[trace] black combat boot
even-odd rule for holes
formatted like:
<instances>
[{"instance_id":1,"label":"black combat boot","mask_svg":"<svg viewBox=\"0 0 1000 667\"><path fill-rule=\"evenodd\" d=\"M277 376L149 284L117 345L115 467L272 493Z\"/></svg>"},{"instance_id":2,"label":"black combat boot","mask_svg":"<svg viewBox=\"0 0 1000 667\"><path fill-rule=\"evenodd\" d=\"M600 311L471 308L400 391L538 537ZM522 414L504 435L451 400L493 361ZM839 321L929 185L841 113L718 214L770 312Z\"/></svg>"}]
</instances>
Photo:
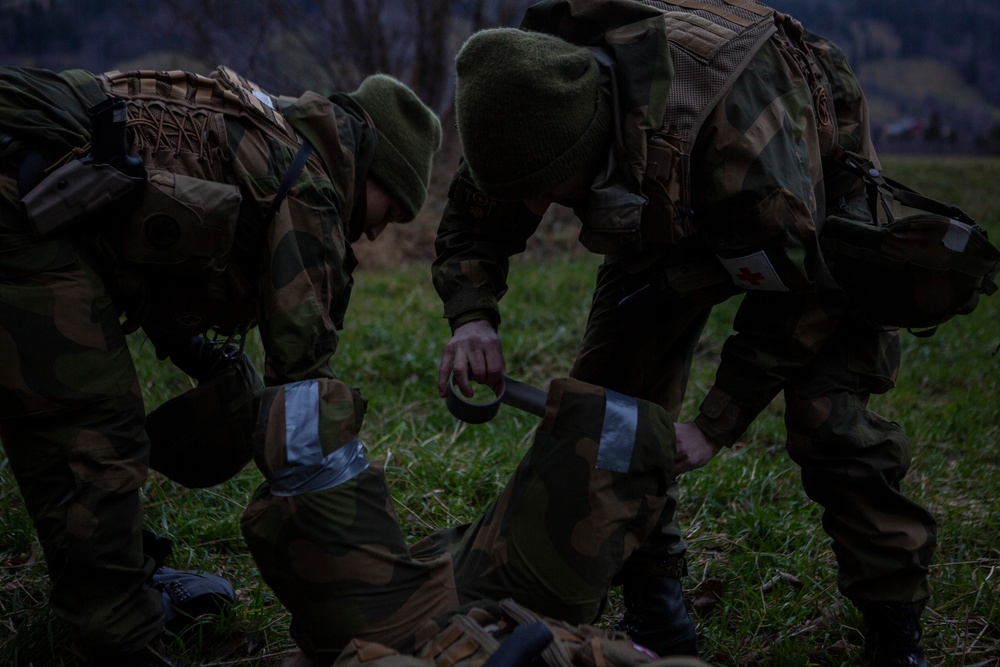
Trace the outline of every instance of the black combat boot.
<instances>
[{"instance_id":1,"label":"black combat boot","mask_svg":"<svg viewBox=\"0 0 1000 667\"><path fill-rule=\"evenodd\" d=\"M219 615L229 608L235 600L235 592L231 584L221 576L199 571L185 570L176 570L161 566L152 576L152 586L161 592L163 604L165 629L175 634L179 634L199 616L206 614Z\"/></svg>"},{"instance_id":2,"label":"black combat boot","mask_svg":"<svg viewBox=\"0 0 1000 667\"><path fill-rule=\"evenodd\" d=\"M172 550L172 541L143 529L143 547L145 555L155 561L155 570L151 578L151 586L161 593L165 627L170 633L179 634L198 617L205 614L220 615L235 602L235 591L229 581L220 576L200 571L173 569L162 565Z\"/></svg>"},{"instance_id":3,"label":"black combat boot","mask_svg":"<svg viewBox=\"0 0 1000 667\"><path fill-rule=\"evenodd\" d=\"M928 667L921 640L922 633L919 621L925 602L910 603L882 602L867 602L858 604L863 616L863 632L865 640L865 658L869 667Z\"/></svg>"},{"instance_id":4,"label":"black combat boot","mask_svg":"<svg viewBox=\"0 0 1000 667\"><path fill-rule=\"evenodd\" d=\"M627 632L635 642L655 652L661 657L676 656L698 656L696 629L686 609L680 577L640 572L628 572L620 577L624 601L625 613L617 629Z\"/></svg>"}]
</instances>

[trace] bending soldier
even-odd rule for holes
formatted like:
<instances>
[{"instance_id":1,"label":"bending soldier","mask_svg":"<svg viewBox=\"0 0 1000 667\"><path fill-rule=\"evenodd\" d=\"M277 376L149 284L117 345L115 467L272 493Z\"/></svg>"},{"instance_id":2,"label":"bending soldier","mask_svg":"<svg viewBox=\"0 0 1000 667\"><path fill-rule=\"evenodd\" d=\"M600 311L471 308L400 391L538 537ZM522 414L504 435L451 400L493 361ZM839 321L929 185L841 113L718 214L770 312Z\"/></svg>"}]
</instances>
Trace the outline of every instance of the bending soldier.
<instances>
[{"instance_id":1,"label":"bending soldier","mask_svg":"<svg viewBox=\"0 0 1000 667\"><path fill-rule=\"evenodd\" d=\"M328 444L326 399L345 390L331 368L357 262L350 246L363 235L374 241L388 223L411 221L425 200L433 155L440 146L440 122L409 88L384 74L370 77L352 94L275 97L225 67L206 77L186 72L60 72L12 68L0 70L0 346L0 436L41 542L52 582L50 605L72 627L75 650L100 665L158 664L164 623L163 597L151 579L157 563L143 551L141 490L150 460L150 444L192 435L147 433L142 398L125 335L142 327L158 352L206 384L205 393L236 404L231 418L244 429L232 435L241 461L204 476L180 469L167 451L159 459L166 470L202 485L217 482L249 460L259 382L234 343L258 323L265 353L264 381L269 409L256 431L306 457ZM229 345L214 345L202 335L211 330ZM150 419L149 426L170 424L171 418Z\"/></svg>"},{"instance_id":2,"label":"bending soldier","mask_svg":"<svg viewBox=\"0 0 1000 667\"><path fill-rule=\"evenodd\" d=\"M892 388L901 353L896 331L879 327L852 311L850 296L834 281L818 244L824 220L834 216L871 223L880 205L869 206L863 182L834 159L841 150L859 154L879 166L870 140L866 101L840 49L789 18L755 2L657 2L547 0L528 8L519 29L490 29L471 36L457 57L456 114L464 158L455 175L437 237L433 278L453 332L440 361L439 388L443 397L451 374L469 396L468 377L494 387L504 372L498 301L506 292L510 257L521 251L553 202L569 207L582 222L580 241L604 257L572 377L661 405L677 420L677 474L700 467L737 439L779 392L784 395L788 453L800 467L806 493L825 508L823 526L832 539L839 568L838 587L864 614L867 659L874 665L925 665L918 618L929 595L928 568L937 538L935 520L899 490L910 461L910 444L900 427L867 409L869 396ZM661 654L696 654L696 635L681 593L685 546L674 518L676 486L659 526L618 574L624 595L624 628ZM691 360L712 306L738 294L743 298L710 388L693 419L680 420Z\"/></svg>"}]
</instances>

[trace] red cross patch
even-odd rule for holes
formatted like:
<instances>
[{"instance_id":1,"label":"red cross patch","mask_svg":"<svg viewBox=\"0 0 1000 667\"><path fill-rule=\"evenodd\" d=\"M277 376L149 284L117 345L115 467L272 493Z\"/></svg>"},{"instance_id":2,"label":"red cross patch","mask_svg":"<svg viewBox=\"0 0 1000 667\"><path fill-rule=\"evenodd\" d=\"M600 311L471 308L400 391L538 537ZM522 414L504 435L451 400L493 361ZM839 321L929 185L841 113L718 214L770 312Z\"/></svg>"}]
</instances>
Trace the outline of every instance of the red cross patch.
<instances>
[{"instance_id":1,"label":"red cross patch","mask_svg":"<svg viewBox=\"0 0 1000 667\"><path fill-rule=\"evenodd\" d=\"M783 291L788 291L787 287L782 281L764 251L760 251L751 255L729 259L720 257L718 258L730 273L735 285L746 290Z\"/></svg>"}]
</instances>

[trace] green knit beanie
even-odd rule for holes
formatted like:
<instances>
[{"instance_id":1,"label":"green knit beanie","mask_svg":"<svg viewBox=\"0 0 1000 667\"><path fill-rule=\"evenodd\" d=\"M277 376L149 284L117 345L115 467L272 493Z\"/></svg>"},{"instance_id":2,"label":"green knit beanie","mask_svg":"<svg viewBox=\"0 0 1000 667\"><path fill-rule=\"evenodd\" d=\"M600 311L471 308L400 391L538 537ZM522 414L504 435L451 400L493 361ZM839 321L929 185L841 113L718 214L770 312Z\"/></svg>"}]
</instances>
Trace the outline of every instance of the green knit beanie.
<instances>
[{"instance_id":1,"label":"green knit beanie","mask_svg":"<svg viewBox=\"0 0 1000 667\"><path fill-rule=\"evenodd\" d=\"M376 74L366 78L350 96L361 105L371 118L377 134L377 145L369 175L387 190L389 194L401 204L407 221L412 220L425 202L434 154L441 148L441 126L438 117L405 85L391 76Z\"/></svg>"},{"instance_id":2,"label":"green knit beanie","mask_svg":"<svg viewBox=\"0 0 1000 667\"><path fill-rule=\"evenodd\" d=\"M551 35L510 28L482 30L469 38L457 56L456 117L464 156L474 181L487 195L500 200L522 200L544 194L592 164L606 152L611 135L611 113L607 100L600 92L598 64L588 50Z\"/></svg>"}]
</instances>

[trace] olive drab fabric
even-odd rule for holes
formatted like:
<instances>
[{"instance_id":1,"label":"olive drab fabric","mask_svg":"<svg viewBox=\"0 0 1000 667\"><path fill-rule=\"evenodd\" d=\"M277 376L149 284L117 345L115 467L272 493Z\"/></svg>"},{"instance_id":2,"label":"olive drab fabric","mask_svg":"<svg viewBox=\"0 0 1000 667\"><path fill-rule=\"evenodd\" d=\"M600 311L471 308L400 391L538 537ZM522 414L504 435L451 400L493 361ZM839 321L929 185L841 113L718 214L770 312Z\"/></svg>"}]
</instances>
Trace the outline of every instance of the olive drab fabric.
<instances>
[{"instance_id":1,"label":"olive drab fabric","mask_svg":"<svg viewBox=\"0 0 1000 667\"><path fill-rule=\"evenodd\" d=\"M551 382L543 419L530 448L502 493L475 522L436 533L409 547L400 529L382 469L364 462L357 436L359 399L346 389L325 399L332 416L328 426L339 433L343 446L326 454L341 473L317 485L318 474L300 475L286 453L267 445L256 454L268 480L257 490L243 517L242 529L262 575L292 614L292 633L301 648L320 664L328 664L355 638L409 652L427 640L421 629L427 620L483 600L510 598L533 611L575 624L592 622L599 614L614 574L655 527L670 485L674 446L673 424L663 408L574 380L564 379ZM271 412L288 402L275 399Z\"/></svg>"},{"instance_id":2,"label":"olive drab fabric","mask_svg":"<svg viewBox=\"0 0 1000 667\"><path fill-rule=\"evenodd\" d=\"M710 667L694 657L658 658L648 650L635 644L622 632L608 631L589 625L576 625L538 615L510 599L503 599L497 603L474 606L464 613L430 621L418 634L429 637L410 654L405 655L383 645L354 639L334 663L334 667L478 667L496 653L506 641L518 641L513 632L516 628L541 622L551 634L551 640L532 664L543 664L549 667L630 667L641 665L652 667Z\"/></svg>"},{"instance_id":3,"label":"olive drab fabric","mask_svg":"<svg viewBox=\"0 0 1000 667\"><path fill-rule=\"evenodd\" d=\"M467 41L456 57L457 84L455 99L460 136L466 137L463 151L477 185L489 196L506 200L519 200L538 196L560 185L606 153L611 133L611 120L608 100L600 91L601 68L587 49L543 32L529 32L512 28L499 28L480 32ZM484 106L493 105L499 97L509 103L502 114L481 113ZM505 137L512 131L519 131L519 142L510 142Z\"/></svg>"},{"instance_id":4,"label":"olive drab fabric","mask_svg":"<svg viewBox=\"0 0 1000 667\"><path fill-rule=\"evenodd\" d=\"M382 185L388 193L401 207L401 222L412 221L426 201L432 170L434 154L441 148L441 129L439 120L413 91L394 78L383 74L376 74L365 78L357 90L349 94L368 114L374 124L378 139L376 151L369 172L370 178Z\"/></svg>"},{"instance_id":5,"label":"olive drab fabric","mask_svg":"<svg viewBox=\"0 0 1000 667\"><path fill-rule=\"evenodd\" d=\"M662 405L675 419L692 420L682 413L690 368L713 305L742 294L731 334L723 345L714 378L692 419L707 436L725 446L733 445L779 393L784 393L789 452L802 467L806 492L827 509L823 525L835 542L841 591L850 599L917 600L928 597L927 569L936 543L934 518L900 493L900 483L911 462L910 444L900 427L868 410L869 396L892 388L899 365L898 331L875 325L853 312L850 296L834 277L820 243L825 220L836 217L864 224L875 223L863 180L828 156L835 148L861 155L880 168L871 140L866 100L841 49L793 20L758 3L552 0L528 8L521 26L550 31L591 48L615 78L613 105L620 139L604 171L621 177L594 181L589 198L565 202L581 221L581 241L605 254L572 377ZM433 279L452 329L478 319L501 325L500 299L507 296L511 256L521 251L542 220L518 202L497 201L483 194L463 163L456 172L437 234ZM673 485L659 529L638 550L629 565L682 575L686 548L673 517L680 490ZM634 224L613 243L591 211L595 189L622 186L645 199L637 234ZM701 52L720 54L718 62L693 55ZM854 478L843 467L845 460L858 466ZM879 516L877 533L864 528ZM673 125L688 120L691 134Z\"/></svg>"},{"instance_id":6,"label":"olive drab fabric","mask_svg":"<svg viewBox=\"0 0 1000 667\"><path fill-rule=\"evenodd\" d=\"M50 164L74 148L85 145L90 139L89 119L85 111L107 97L92 74L83 70L70 70L58 73L34 68L6 67L0 69L0 136L6 135L21 144L22 150L37 149Z\"/></svg>"},{"instance_id":7,"label":"olive drab fabric","mask_svg":"<svg viewBox=\"0 0 1000 667\"><path fill-rule=\"evenodd\" d=\"M188 488L202 488L220 484L238 474L253 457L253 431L257 421L256 396L264 387L252 363L243 351L234 350L231 357L224 357L209 376L200 380L197 386L167 401L146 416L146 431L151 443L150 467Z\"/></svg>"}]
</instances>

